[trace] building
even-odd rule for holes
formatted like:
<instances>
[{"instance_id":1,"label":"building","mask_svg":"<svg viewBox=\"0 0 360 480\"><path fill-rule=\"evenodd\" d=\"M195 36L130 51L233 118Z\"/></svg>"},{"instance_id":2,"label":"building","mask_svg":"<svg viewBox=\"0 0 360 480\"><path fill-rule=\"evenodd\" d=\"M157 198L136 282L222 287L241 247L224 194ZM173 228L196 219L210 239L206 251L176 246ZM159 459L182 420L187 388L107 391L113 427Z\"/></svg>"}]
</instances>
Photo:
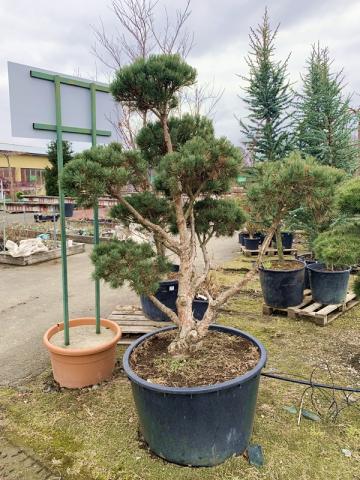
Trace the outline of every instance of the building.
<instances>
[{"instance_id":1,"label":"building","mask_svg":"<svg viewBox=\"0 0 360 480\"><path fill-rule=\"evenodd\" d=\"M29 194L45 194L45 190L44 173L45 167L50 166L45 147L30 146L7 144L0 144L0 180L2 180L7 195L14 198L17 192L21 192Z\"/></svg>"}]
</instances>

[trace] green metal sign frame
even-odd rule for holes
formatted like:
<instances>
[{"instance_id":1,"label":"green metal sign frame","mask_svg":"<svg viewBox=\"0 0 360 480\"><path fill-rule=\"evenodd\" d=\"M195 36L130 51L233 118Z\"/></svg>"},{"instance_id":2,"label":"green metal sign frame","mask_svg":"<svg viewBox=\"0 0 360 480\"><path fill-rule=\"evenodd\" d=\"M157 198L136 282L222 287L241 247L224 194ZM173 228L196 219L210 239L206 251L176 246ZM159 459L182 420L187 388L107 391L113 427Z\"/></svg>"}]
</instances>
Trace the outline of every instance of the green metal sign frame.
<instances>
[{"instance_id":1,"label":"green metal sign frame","mask_svg":"<svg viewBox=\"0 0 360 480\"><path fill-rule=\"evenodd\" d=\"M111 136L111 132L106 130L97 130L96 125L96 91L110 93L109 87L95 82L91 82L64 77L60 75L54 75L34 70L30 70L31 77L43 80L54 82L55 90L55 101L56 123L55 125L39 123L33 123L33 128L39 130L56 131L57 145L57 157L59 184L59 198L61 233L62 284L63 296L64 341L65 346L70 345L69 320L68 281L65 211L64 194L60 179L63 171L63 148L62 150L63 133L75 133L87 135L91 135L92 143L92 147L97 146L97 136ZM67 126L62 126L61 95L61 84L69 85L90 90L91 106L91 129ZM100 318L100 285L99 280L95 280L95 305L96 333L101 333ZM93 209L94 221L94 244L99 245L99 219L98 204L95 204Z\"/></svg>"}]
</instances>

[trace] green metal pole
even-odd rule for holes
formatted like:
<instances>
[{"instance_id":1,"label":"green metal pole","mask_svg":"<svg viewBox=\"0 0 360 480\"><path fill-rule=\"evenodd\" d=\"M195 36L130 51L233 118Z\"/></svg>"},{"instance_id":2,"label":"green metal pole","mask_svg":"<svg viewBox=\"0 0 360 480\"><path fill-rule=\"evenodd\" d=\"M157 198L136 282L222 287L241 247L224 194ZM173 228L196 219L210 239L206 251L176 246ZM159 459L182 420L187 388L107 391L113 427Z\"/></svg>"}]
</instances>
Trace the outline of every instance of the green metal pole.
<instances>
[{"instance_id":1,"label":"green metal pole","mask_svg":"<svg viewBox=\"0 0 360 480\"><path fill-rule=\"evenodd\" d=\"M6 213L6 208L5 191L4 187L3 182L4 181L0 180L1 184L1 194L3 205L3 250L5 253L6 235L6 224L7 220Z\"/></svg>"},{"instance_id":2,"label":"green metal pole","mask_svg":"<svg viewBox=\"0 0 360 480\"><path fill-rule=\"evenodd\" d=\"M66 346L70 344L69 331L69 318L68 295L67 263L66 233L65 218L64 194L61 183L61 177L63 170L62 126L61 111L61 84L59 76L55 76L54 82L55 84L55 95L56 117L57 150L58 179L59 191L59 204L60 214L61 236L61 253L62 275L63 305L64 335L64 343Z\"/></svg>"},{"instance_id":3,"label":"green metal pole","mask_svg":"<svg viewBox=\"0 0 360 480\"><path fill-rule=\"evenodd\" d=\"M96 86L93 82L90 87L91 95L91 121L92 143L92 147L95 147L97 143L96 118ZM100 319L100 283L98 279L95 279L95 304L96 326L96 333L99 334L101 333ZM94 245L99 245L99 219L98 204L96 203L93 208L94 226Z\"/></svg>"}]
</instances>

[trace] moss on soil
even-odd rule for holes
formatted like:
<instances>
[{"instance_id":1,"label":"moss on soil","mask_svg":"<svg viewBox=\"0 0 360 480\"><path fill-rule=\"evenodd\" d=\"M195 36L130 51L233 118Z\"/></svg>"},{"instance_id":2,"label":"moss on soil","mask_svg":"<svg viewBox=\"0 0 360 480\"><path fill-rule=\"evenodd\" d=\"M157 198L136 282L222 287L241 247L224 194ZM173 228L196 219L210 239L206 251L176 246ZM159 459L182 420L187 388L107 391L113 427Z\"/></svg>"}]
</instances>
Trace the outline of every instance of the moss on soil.
<instances>
[{"instance_id":1,"label":"moss on soil","mask_svg":"<svg viewBox=\"0 0 360 480\"><path fill-rule=\"evenodd\" d=\"M218 467L191 469L170 464L150 454L139 438L137 418L129 384L120 368L112 381L96 388L74 391L50 389L50 370L19 389L0 388L0 424L6 436L18 445L30 448L52 472L64 479L89 480L306 480L360 480L360 412L354 407L343 409L336 423L324 418L319 423L304 419L297 426L297 416L288 412L284 407L298 406L304 390L302 386L262 378L252 441L262 446L266 464L260 469L250 466L243 457L231 458ZM323 329L305 321L297 321L283 317L268 317L261 314L262 300L257 280L248 292L244 292L227 304L220 314L219 323L240 328L258 337L266 346L269 358L266 369L309 377L314 367L325 361L330 364L335 383L343 385L360 385L360 369L353 361L359 353L360 337L359 321L360 305L354 308ZM217 273L223 283L233 282L238 273L221 271ZM329 377L324 370L319 370L315 380L329 382ZM304 396L304 408L313 410L309 395ZM351 457L346 457L341 449L351 450ZM321 411L326 407L318 398ZM119 359L123 352L119 349Z\"/></svg>"}]
</instances>

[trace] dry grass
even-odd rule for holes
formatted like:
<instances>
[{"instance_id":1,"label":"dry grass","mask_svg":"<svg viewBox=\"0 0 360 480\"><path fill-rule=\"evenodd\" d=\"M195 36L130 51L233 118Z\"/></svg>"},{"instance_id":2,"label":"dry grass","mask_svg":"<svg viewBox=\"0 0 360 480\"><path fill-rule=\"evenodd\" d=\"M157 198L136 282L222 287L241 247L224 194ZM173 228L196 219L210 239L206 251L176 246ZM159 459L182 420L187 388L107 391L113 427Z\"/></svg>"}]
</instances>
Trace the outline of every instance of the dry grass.
<instances>
[{"instance_id":1,"label":"dry grass","mask_svg":"<svg viewBox=\"0 0 360 480\"><path fill-rule=\"evenodd\" d=\"M50 469L64 479L89 480L311 480L360 480L360 412L353 407L345 409L335 423L325 419L317 423L304 419L297 426L297 416L286 411L284 407L299 404L303 387L266 378L262 379L252 442L262 445L265 456L265 465L260 469L250 466L243 457L230 459L218 467L193 469L169 464L149 453L138 439L137 419L129 384L120 370L112 381L94 390L47 392L43 390L49 379L48 371L26 386L26 390L0 389L0 415L6 436L20 445L31 448ZM318 327L309 322L292 320L285 317L266 317L261 314L262 298L256 281L250 289L228 303L220 315L219 322L243 329L256 336L265 344L268 352L267 369L308 377L315 366L325 361L331 365L335 383L343 385L360 385L360 373L353 361L359 353L360 337L359 321L360 307L355 307L325 328ZM217 274L223 283L232 283L240 273L223 271ZM321 369L315 379L328 382L328 376ZM310 396L305 396L304 407L312 410ZM349 449L353 454L346 458L341 449ZM244 263L237 261L235 266Z\"/></svg>"}]
</instances>

